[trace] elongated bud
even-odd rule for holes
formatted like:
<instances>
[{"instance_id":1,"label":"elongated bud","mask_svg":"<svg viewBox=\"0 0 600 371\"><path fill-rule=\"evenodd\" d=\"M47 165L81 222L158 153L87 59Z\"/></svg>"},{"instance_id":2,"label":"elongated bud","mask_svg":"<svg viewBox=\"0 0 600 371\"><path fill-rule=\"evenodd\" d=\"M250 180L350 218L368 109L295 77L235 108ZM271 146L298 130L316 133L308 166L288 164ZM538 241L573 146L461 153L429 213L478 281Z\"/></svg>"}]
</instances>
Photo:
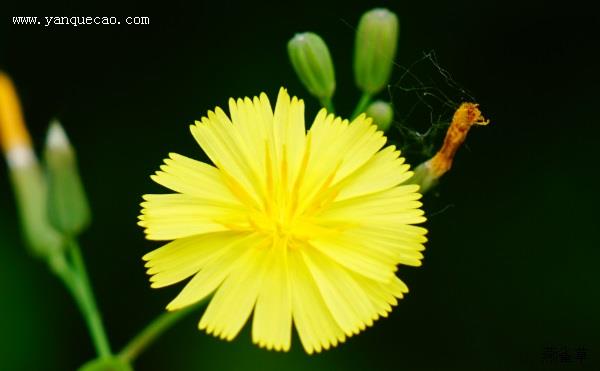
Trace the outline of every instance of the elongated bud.
<instances>
[{"instance_id":1,"label":"elongated bud","mask_svg":"<svg viewBox=\"0 0 600 371\"><path fill-rule=\"evenodd\" d=\"M366 114L371 117L380 130L384 132L389 129L393 121L393 109L390 103L379 100L369 105L367 109Z\"/></svg>"},{"instance_id":2,"label":"elongated bud","mask_svg":"<svg viewBox=\"0 0 600 371\"><path fill-rule=\"evenodd\" d=\"M74 236L78 234L90 223L90 210L77 167L76 154L68 139L64 130L58 121L54 120L49 126L44 154L48 178L48 212L51 224L58 230L69 236Z\"/></svg>"},{"instance_id":3,"label":"elongated bud","mask_svg":"<svg viewBox=\"0 0 600 371\"><path fill-rule=\"evenodd\" d=\"M11 181L15 195L23 232L26 242L34 254L47 257L60 250L63 245L63 240L61 235L51 227L48 221L46 205L47 201L47 193L45 181L38 161L33 150L30 137L25 125L18 97L12 81L6 74L0 72L0 144L6 159Z\"/></svg>"},{"instance_id":4,"label":"elongated bud","mask_svg":"<svg viewBox=\"0 0 600 371\"><path fill-rule=\"evenodd\" d=\"M288 43L288 50L290 61L300 80L310 93L321 100L330 100L335 90L335 76L333 63L327 46L320 36L314 33L307 32L295 35Z\"/></svg>"},{"instance_id":5,"label":"elongated bud","mask_svg":"<svg viewBox=\"0 0 600 371\"><path fill-rule=\"evenodd\" d=\"M478 104L470 103L462 103L456 111L447 132L442 146L438 152L430 159L421 164L415 168L414 175L412 179L413 183L420 184L422 194L437 184L439 178L450 170L455 155L458 150L465 140L470 128L474 125L487 125L490 121L485 119L478 107Z\"/></svg>"},{"instance_id":6,"label":"elongated bud","mask_svg":"<svg viewBox=\"0 0 600 371\"><path fill-rule=\"evenodd\" d=\"M396 52L396 47L398 42L399 24L397 16L392 12L386 9L378 8L367 12L360 19L356 34L354 66L355 78L357 86L364 92L372 95L375 94L385 87L388 82L391 73Z\"/></svg>"}]
</instances>

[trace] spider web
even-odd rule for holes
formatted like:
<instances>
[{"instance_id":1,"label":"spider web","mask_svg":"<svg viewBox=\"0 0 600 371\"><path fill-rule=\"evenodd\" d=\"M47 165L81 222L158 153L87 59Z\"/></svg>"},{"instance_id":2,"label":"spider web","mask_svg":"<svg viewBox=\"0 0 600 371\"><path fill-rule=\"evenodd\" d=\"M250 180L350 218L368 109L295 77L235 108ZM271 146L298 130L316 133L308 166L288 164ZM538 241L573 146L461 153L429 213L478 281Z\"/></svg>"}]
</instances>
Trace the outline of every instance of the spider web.
<instances>
[{"instance_id":1,"label":"spider web","mask_svg":"<svg viewBox=\"0 0 600 371\"><path fill-rule=\"evenodd\" d=\"M477 102L472 94L454 80L449 71L443 68L437 60L435 51L424 52L422 57L406 67L399 64L394 65L400 72L400 77L393 83L388 86L388 94L389 100L393 106L395 116L393 125L387 133L391 143L396 145L412 163L419 163L433 156L444 136L453 114L461 103L466 101Z\"/></svg>"}]
</instances>

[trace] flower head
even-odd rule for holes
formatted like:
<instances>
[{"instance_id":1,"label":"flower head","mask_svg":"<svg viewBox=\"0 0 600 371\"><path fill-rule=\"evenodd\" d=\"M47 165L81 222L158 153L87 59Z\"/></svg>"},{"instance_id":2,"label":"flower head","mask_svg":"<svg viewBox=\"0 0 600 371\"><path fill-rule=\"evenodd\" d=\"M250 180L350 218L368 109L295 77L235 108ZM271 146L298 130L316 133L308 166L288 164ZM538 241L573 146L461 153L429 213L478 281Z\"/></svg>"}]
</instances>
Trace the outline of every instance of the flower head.
<instances>
[{"instance_id":1,"label":"flower head","mask_svg":"<svg viewBox=\"0 0 600 371\"><path fill-rule=\"evenodd\" d=\"M364 114L351 123L320 110L309 131L305 130L303 101L291 97L281 88L274 111L266 95L229 101L230 116L218 107L191 127L192 134L215 166L172 153L152 179L177 193L145 195L139 224L144 227L148 239L172 241L144 256L153 287L163 287L193 277L167 308L174 310L193 304L215 292L199 324L199 328L223 339L233 340L253 312L252 338L259 346L277 350L289 350L293 324L308 354L332 347L369 326L381 316L385 316L408 289L395 273L399 264L419 266L426 230L413 225L424 221L417 185L404 184L413 174L393 146L384 147L386 139Z\"/></svg>"}]
</instances>

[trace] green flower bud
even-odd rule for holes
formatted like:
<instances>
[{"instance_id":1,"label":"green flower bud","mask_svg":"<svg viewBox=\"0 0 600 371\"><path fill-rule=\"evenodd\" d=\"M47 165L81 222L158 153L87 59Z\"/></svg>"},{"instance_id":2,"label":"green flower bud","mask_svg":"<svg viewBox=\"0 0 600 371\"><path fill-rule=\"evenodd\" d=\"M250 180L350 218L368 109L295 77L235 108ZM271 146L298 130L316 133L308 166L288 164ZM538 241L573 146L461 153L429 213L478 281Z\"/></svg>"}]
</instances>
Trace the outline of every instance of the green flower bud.
<instances>
[{"instance_id":1,"label":"green flower bud","mask_svg":"<svg viewBox=\"0 0 600 371\"><path fill-rule=\"evenodd\" d=\"M101 358L93 360L80 367L78 371L133 371L133 368L127 363L120 359L115 357L116 358Z\"/></svg>"},{"instance_id":2,"label":"green flower bud","mask_svg":"<svg viewBox=\"0 0 600 371\"><path fill-rule=\"evenodd\" d=\"M386 9L378 8L367 12L361 17L356 34L354 66L355 78L357 86L364 92L372 95L375 94L385 87L388 82L391 73L396 52L399 30L399 24L397 16L392 12Z\"/></svg>"},{"instance_id":3,"label":"green flower bud","mask_svg":"<svg viewBox=\"0 0 600 371\"><path fill-rule=\"evenodd\" d=\"M309 32L297 34L288 42L288 53L293 67L303 84L311 94L321 100L330 100L333 95L335 88L335 77L333 63L327 46L319 35Z\"/></svg>"},{"instance_id":4,"label":"green flower bud","mask_svg":"<svg viewBox=\"0 0 600 371\"><path fill-rule=\"evenodd\" d=\"M63 240L61 235L51 227L47 217L47 192L45 180L32 146L31 139L27 130L16 90L9 76L0 71L0 147L5 156L20 218L23 234L27 245L35 255L46 257L54 256L63 247Z\"/></svg>"},{"instance_id":5,"label":"green flower bud","mask_svg":"<svg viewBox=\"0 0 600 371\"><path fill-rule=\"evenodd\" d=\"M366 112L367 116L371 117L380 130L385 132L389 129L392 123L393 119L393 109L390 103L379 100L369 105Z\"/></svg>"},{"instance_id":6,"label":"green flower bud","mask_svg":"<svg viewBox=\"0 0 600 371\"><path fill-rule=\"evenodd\" d=\"M74 236L81 232L90 222L90 210L77 167L75 152L68 139L62 127L58 121L53 121L49 127L44 155L48 174L48 210L50 222L58 230L68 235Z\"/></svg>"},{"instance_id":7,"label":"green flower bud","mask_svg":"<svg viewBox=\"0 0 600 371\"><path fill-rule=\"evenodd\" d=\"M26 156L32 159L31 163L20 166L9 165L11 182L14 190L18 208L24 237L27 245L35 255L49 257L61 250L64 244L62 236L50 225L47 215L47 189L41 169L33 154L27 155L23 151L22 156Z\"/></svg>"}]
</instances>

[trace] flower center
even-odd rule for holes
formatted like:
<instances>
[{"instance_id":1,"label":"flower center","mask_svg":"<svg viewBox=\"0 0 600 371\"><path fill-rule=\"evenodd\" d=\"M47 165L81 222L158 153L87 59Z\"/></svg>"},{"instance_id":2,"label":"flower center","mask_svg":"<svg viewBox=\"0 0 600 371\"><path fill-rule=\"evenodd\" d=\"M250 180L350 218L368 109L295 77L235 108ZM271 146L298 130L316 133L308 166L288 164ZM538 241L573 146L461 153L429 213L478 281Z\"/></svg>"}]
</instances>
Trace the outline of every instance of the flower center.
<instances>
[{"instance_id":1,"label":"flower center","mask_svg":"<svg viewBox=\"0 0 600 371\"><path fill-rule=\"evenodd\" d=\"M250 223L257 232L263 233L279 239L286 239L296 237L297 233L297 218L290 214L290 209L274 203L271 210L270 208L263 212L255 213L250 216Z\"/></svg>"},{"instance_id":2,"label":"flower center","mask_svg":"<svg viewBox=\"0 0 600 371\"><path fill-rule=\"evenodd\" d=\"M328 174L311 186L311 190L301 192L305 174L310 153L310 139L307 138L307 146L297 174L290 176L288 165L286 145L282 145L281 157L278 162L273 160L269 144L265 142L265 182L259 192L259 197L253 197L238 183L230 176L223 171L224 177L231 191L248 207L249 211L242 219L219 221L224 225L234 230L254 231L271 237L275 240L283 241L312 239L325 234L337 233L337 231L321 226L316 222L319 212L325 208L335 199L340 189L339 185L331 185L339 168L340 163Z\"/></svg>"}]
</instances>

